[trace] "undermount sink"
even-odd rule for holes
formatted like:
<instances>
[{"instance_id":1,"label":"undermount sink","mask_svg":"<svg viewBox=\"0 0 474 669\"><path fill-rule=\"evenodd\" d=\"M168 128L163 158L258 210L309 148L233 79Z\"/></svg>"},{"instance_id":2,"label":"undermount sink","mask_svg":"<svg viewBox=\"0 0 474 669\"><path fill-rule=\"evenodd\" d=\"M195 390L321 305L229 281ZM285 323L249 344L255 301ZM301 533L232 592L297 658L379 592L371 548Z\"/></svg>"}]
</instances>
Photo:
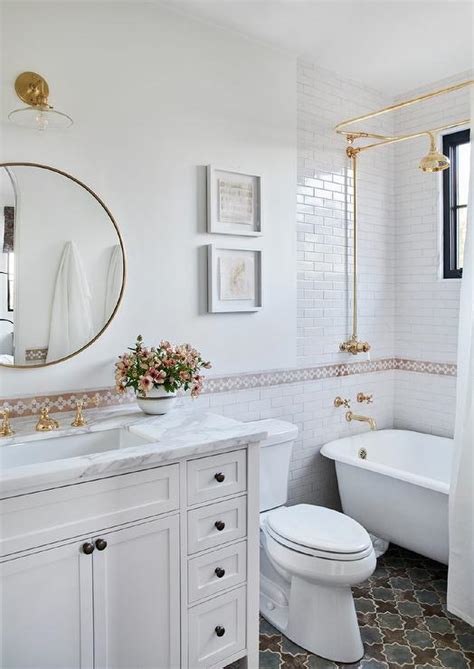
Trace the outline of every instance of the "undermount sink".
<instances>
[{"instance_id":1,"label":"undermount sink","mask_svg":"<svg viewBox=\"0 0 474 669\"><path fill-rule=\"evenodd\" d=\"M78 434L69 436L58 436L48 435L48 438L0 447L0 468L5 469L95 454L112 450L144 445L151 442L123 428L116 428L108 430Z\"/></svg>"}]
</instances>

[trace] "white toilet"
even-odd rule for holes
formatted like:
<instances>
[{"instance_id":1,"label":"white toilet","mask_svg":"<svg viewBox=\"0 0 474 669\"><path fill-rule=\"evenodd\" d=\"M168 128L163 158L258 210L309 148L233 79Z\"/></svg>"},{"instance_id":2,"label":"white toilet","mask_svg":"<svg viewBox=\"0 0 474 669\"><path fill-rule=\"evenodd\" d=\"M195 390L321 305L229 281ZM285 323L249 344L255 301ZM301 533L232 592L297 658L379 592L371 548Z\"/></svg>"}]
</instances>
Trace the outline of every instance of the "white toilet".
<instances>
[{"instance_id":1,"label":"white toilet","mask_svg":"<svg viewBox=\"0 0 474 669\"><path fill-rule=\"evenodd\" d=\"M286 507L290 457L297 430L296 426L282 421L265 420L258 423L270 434L261 446L260 473L260 609L263 616L292 641L309 651L330 660L349 663L359 661L364 653L351 590L351 586L361 583L373 573L376 565L374 550L368 533L358 522L343 514L324 507L303 504Z\"/></svg>"}]
</instances>

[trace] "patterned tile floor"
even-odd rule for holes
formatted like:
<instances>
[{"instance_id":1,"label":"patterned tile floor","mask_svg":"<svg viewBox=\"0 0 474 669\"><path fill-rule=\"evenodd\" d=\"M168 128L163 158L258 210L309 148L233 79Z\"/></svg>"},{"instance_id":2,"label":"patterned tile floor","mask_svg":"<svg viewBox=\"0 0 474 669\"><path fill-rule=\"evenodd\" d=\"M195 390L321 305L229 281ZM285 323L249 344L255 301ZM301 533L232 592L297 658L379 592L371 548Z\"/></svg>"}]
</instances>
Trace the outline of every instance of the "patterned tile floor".
<instances>
[{"instance_id":1,"label":"patterned tile floor","mask_svg":"<svg viewBox=\"0 0 474 669\"><path fill-rule=\"evenodd\" d=\"M357 664L337 664L308 653L288 640L262 618L260 633L260 669L333 669L337 667L373 669L428 669L432 667L451 669L474 668L474 629L446 611L447 570L445 566L395 546L391 546L385 555L379 559L376 571L369 580L353 590L365 651L365 657Z\"/></svg>"}]
</instances>

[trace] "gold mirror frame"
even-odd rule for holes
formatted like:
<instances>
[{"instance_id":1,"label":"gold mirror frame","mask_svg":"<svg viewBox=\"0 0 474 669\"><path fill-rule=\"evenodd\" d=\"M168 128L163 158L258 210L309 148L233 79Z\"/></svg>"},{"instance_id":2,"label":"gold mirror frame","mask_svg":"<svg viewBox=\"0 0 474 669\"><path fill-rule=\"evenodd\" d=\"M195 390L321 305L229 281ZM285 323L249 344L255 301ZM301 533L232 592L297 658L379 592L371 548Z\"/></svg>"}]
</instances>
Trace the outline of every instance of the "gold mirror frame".
<instances>
[{"instance_id":1,"label":"gold mirror frame","mask_svg":"<svg viewBox=\"0 0 474 669\"><path fill-rule=\"evenodd\" d=\"M11 365L0 363L0 368L27 370L48 367L68 360L78 355L95 343L110 325L116 314L122 301L125 288L127 274L125 249L121 233L115 220L112 214L102 199L87 185L75 177L62 170L43 164L31 162L1 162L0 168L29 167L33 167L46 170L60 175L71 180L84 189L95 199L105 212L113 225L117 234L122 254L123 267L122 274L122 285L117 303L110 317L98 333L86 344L76 351L62 358L46 363L27 365Z\"/></svg>"}]
</instances>

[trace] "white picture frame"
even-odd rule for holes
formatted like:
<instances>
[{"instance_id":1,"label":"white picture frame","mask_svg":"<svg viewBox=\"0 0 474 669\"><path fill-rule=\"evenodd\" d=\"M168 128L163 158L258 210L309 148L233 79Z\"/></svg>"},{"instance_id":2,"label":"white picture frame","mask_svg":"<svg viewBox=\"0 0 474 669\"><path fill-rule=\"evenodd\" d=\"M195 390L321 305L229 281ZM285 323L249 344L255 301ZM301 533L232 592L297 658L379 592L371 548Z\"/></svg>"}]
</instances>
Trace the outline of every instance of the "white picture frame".
<instances>
[{"instance_id":1,"label":"white picture frame","mask_svg":"<svg viewBox=\"0 0 474 669\"><path fill-rule=\"evenodd\" d=\"M212 165L207 165L207 232L215 234L224 234L257 237L262 235L262 176L255 174L251 174L229 169L218 168Z\"/></svg>"},{"instance_id":2,"label":"white picture frame","mask_svg":"<svg viewBox=\"0 0 474 669\"><path fill-rule=\"evenodd\" d=\"M236 245L222 246L214 244L208 244L208 313L219 313L256 312L262 308L262 250Z\"/></svg>"}]
</instances>

